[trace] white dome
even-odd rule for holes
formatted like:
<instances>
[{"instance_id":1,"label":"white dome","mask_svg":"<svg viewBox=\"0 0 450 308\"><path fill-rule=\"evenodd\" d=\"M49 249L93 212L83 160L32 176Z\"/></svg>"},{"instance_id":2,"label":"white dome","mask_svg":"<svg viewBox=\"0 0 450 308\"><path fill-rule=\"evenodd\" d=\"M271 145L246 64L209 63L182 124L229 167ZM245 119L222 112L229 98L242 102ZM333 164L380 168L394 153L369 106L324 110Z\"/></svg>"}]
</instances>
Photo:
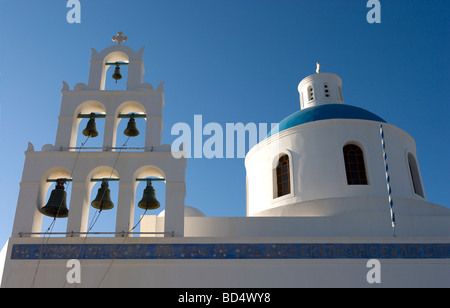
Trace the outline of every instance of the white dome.
<instances>
[{"instance_id":1,"label":"white dome","mask_svg":"<svg viewBox=\"0 0 450 308\"><path fill-rule=\"evenodd\" d=\"M321 73L306 77L299 85L300 94L303 95L302 109L292 114L283 120L269 133L268 137L249 150L245 158L247 195L247 216L306 216L329 215L328 209L322 200L336 200L340 198L387 198L385 163L384 164L380 132L380 124L382 124L384 135L389 146L386 150L390 168L389 172L390 184L395 188L392 192L392 197L426 201L425 195L417 162L416 146L412 137L402 130L386 122L376 115L362 108L343 104L340 87L343 83L337 75L326 73ZM308 202L315 202L316 206L307 207ZM342 206L342 212L348 211L348 206ZM338 209L332 206L333 212Z\"/></svg>"},{"instance_id":2,"label":"white dome","mask_svg":"<svg viewBox=\"0 0 450 308\"><path fill-rule=\"evenodd\" d=\"M206 217L206 215L204 213L197 209L193 207L189 206L185 206L185 210L184 213L185 217ZM158 217L165 217L165 210L163 210L159 215L158 213Z\"/></svg>"}]
</instances>

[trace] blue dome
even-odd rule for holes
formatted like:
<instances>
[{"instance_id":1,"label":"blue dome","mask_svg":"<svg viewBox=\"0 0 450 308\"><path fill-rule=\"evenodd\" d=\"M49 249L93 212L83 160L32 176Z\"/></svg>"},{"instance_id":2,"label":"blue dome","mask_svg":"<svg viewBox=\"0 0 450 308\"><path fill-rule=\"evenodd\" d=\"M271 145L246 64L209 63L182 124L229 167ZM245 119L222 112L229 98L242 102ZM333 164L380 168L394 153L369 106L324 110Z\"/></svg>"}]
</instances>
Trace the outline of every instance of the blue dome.
<instances>
[{"instance_id":1,"label":"blue dome","mask_svg":"<svg viewBox=\"0 0 450 308\"><path fill-rule=\"evenodd\" d=\"M315 121L333 119L355 119L382 122L386 123L386 121L374 114L364 109L350 105L338 104L326 104L303 109L292 114L284 119L268 133L267 138L277 133L292 127Z\"/></svg>"}]
</instances>

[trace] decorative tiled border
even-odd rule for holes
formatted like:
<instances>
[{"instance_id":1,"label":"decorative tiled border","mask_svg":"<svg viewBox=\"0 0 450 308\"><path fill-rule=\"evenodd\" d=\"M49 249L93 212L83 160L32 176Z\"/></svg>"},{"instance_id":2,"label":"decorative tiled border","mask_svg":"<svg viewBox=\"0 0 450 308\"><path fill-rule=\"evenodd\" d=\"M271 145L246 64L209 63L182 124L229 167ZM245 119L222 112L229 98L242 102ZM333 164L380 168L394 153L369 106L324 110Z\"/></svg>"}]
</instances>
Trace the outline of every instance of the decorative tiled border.
<instances>
[{"instance_id":1,"label":"decorative tiled border","mask_svg":"<svg viewBox=\"0 0 450 308\"><path fill-rule=\"evenodd\" d=\"M372 244L364 243L358 244L352 243L346 244L342 243L324 244L305 243L267 244L230 244L225 244L88 244L49 244L45 245L35 244L19 244L13 245L11 259L18 260L49 259L373 259L450 259L450 243L434 244L407 243L403 244Z\"/></svg>"}]
</instances>

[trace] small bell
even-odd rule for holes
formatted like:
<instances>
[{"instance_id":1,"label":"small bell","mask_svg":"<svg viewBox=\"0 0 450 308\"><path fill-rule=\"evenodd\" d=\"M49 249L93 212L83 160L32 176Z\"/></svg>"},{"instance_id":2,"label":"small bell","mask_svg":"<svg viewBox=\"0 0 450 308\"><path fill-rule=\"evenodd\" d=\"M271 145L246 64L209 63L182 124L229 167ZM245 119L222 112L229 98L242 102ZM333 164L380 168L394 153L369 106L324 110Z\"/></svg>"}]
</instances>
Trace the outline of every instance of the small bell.
<instances>
[{"instance_id":1,"label":"small bell","mask_svg":"<svg viewBox=\"0 0 450 308\"><path fill-rule=\"evenodd\" d=\"M114 73L112 76L113 80L114 78L116 82L116 84L118 80L122 79L122 76L120 72L120 66L116 61L116 65Z\"/></svg>"},{"instance_id":2,"label":"small bell","mask_svg":"<svg viewBox=\"0 0 450 308\"><path fill-rule=\"evenodd\" d=\"M58 179L55 189L52 191L47 204L42 208L38 211L43 214L50 217L57 218L64 218L68 217L69 211L67 207L66 201L67 195L66 191L64 189L65 179Z\"/></svg>"},{"instance_id":3,"label":"small bell","mask_svg":"<svg viewBox=\"0 0 450 308\"><path fill-rule=\"evenodd\" d=\"M90 119L87 124L86 128L82 132L84 136L93 138L98 136L98 132L96 129L96 125L94 113L91 113L91 115Z\"/></svg>"},{"instance_id":4,"label":"small bell","mask_svg":"<svg viewBox=\"0 0 450 308\"><path fill-rule=\"evenodd\" d=\"M111 201L109 185L107 180L103 179L101 186L98 191L96 198L92 201L91 206L101 211L102 210L108 210L114 208L114 205L112 201Z\"/></svg>"},{"instance_id":5,"label":"small bell","mask_svg":"<svg viewBox=\"0 0 450 308\"><path fill-rule=\"evenodd\" d=\"M128 123L127 127L124 131L124 134L129 137L134 137L139 135L140 133L136 126L136 123L134 118L134 114L133 114L130 119Z\"/></svg>"},{"instance_id":6,"label":"small bell","mask_svg":"<svg viewBox=\"0 0 450 308\"><path fill-rule=\"evenodd\" d=\"M147 186L145 190L144 191L142 200L138 203L138 207L143 209L148 210L158 209L160 206L160 204L156 198L156 195L155 190L152 185L151 180L147 180Z\"/></svg>"}]
</instances>

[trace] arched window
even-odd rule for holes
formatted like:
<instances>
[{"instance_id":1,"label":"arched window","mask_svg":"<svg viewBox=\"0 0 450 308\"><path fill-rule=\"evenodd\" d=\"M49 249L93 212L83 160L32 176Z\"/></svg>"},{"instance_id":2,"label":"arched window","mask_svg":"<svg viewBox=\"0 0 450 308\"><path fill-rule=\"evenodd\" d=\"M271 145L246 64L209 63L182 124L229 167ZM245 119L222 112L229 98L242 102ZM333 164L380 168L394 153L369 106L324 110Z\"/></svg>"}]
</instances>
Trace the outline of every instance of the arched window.
<instances>
[{"instance_id":1,"label":"arched window","mask_svg":"<svg viewBox=\"0 0 450 308\"><path fill-rule=\"evenodd\" d=\"M324 86L324 96L327 98L331 97L330 96L329 88L327 83L325 83Z\"/></svg>"},{"instance_id":2,"label":"arched window","mask_svg":"<svg viewBox=\"0 0 450 308\"><path fill-rule=\"evenodd\" d=\"M284 154L286 155L281 156L278 161L278 165L276 169L277 181L277 196L280 197L286 195L290 193L290 172L289 159L288 155Z\"/></svg>"},{"instance_id":3,"label":"arched window","mask_svg":"<svg viewBox=\"0 0 450 308\"><path fill-rule=\"evenodd\" d=\"M314 91L311 85L310 87L309 85L308 89L308 93L309 101L313 101L314 99Z\"/></svg>"},{"instance_id":4,"label":"arched window","mask_svg":"<svg viewBox=\"0 0 450 308\"><path fill-rule=\"evenodd\" d=\"M354 144L349 144L343 147L343 151L345 164L347 180L348 185L368 185L365 167L364 156L361 148Z\"/></svg>"},{"instance_id":5,"label":"arched window","mask_svg":"<svg viewBox=\"0 0 450 308\"><path fill-rule=\"evenodd\" d=\"M411 178L414 190L414 193L424 198L424 194L421 181L420 179L419 168L418 169L417 163L414 157L411 153L408 153L408 162L410 173Z\"/></svg>"}]
</instances>

